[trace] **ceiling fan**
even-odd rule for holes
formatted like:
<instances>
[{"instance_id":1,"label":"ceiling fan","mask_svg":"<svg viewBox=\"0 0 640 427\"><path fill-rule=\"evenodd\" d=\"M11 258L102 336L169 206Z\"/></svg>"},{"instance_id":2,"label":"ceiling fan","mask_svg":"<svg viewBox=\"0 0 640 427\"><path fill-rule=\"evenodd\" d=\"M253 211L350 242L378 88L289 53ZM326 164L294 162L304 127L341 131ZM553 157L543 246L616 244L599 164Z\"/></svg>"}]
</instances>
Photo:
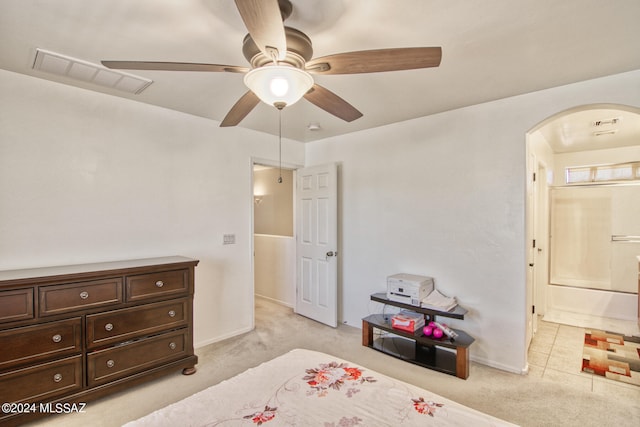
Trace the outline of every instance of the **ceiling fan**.
<instances>
[{"instance_id":1,"label":"ceiling fan","mask_svg":"<svg viewBox=\"0 0 640 427\"><path fill-rule=\"evenodd\" d=\"M249 33L244 38L242 52L252 67L200 63L132 61L101 61L104 66L115 69L185 71L246 73L244 81L250 89L233 106L221 123L222 127L238 125L261 100L280 109L292 104L302 97L329 113L348 122L358 119L363 114L342 98L312 80L311 75L354 74L427 68L440 66L441 47L418 47L370 50L340 53L312 59L313 52L311 40L303 32L284 25L284 21L290 16L293 9L290 0L234 0Z\"/></svg>"}]
</instances>

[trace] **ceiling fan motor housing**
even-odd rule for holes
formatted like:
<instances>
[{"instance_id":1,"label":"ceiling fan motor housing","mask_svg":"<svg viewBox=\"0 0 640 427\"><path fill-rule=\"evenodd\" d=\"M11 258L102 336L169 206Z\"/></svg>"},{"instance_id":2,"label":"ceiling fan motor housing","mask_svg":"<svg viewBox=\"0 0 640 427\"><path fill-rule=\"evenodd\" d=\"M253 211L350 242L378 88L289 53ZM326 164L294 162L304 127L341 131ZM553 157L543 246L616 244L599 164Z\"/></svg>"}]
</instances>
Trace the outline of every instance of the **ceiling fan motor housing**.
<instances>
[{"instance_id":1,"label":"ceiling fan motor housing","mask_svg":"<svg viewBox=\"0 0 640 427\"><path fill-rule=\"evenodd\" d=\"M287 45L287 51L285 59L279 62L288 64L297 68L304 69L305 63L311 59L313 55L312 43L308 36L302 32L293 28L284 26ZM243 46L242 50L245 57L251 64L253 68L258 68L273 62L273 59L264 54L255 43L248 33L243 40Z\"/></svg>"}]
</instances>

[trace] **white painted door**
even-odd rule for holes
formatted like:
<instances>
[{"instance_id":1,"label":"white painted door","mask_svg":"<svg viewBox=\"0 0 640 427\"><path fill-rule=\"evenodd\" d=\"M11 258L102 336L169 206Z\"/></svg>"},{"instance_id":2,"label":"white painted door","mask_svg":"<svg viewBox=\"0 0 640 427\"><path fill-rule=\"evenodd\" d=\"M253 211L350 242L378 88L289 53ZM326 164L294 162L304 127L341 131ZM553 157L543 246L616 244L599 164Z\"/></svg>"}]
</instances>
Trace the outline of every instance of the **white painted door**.
<instances>
[{"instance_id":1,"label":"white painted door","mask_svg":"<svg viewBox=\"0 0 640 427\"><path fill-rule=\"evenodd\" d=\"M296 205L296 236L297 244L296 257L297 261L296 300L295 312L333 327L337 326L337 170L336 163L297 170Z\"/></svg>"},{"instance_id":2,"label":"white painted door","mask_svg":"<svg viewBox=\"0 0 640 427\"><path fill-rule=\"evenodd\" d=\"M534 229L534 238L536 242L534 254L533 303L535 310L533 317L533 330L534 336L538 328L538 317L544 314L546 310L546 305L544 297L546 288L548 284L548 273L549 259L548 255L549 239L549 219L548 196L547 167L539 161L536 166L537 170L536 176L533 213Z\"/></svg>"},{"instance_id":3,"label":"white painted door","mask_svg":"<svg viewBox=\"0 0 640 427\"><path fill-rule=\"evenodd\" d=\"M536 159L534 155L530 153L528 155L526 193L527 194L526 205L526 233L527 251L526 258L527 262L526 287L526 345L528 350L534 334L534 326L533 302L535 275L535 213L536 209L535 186Z\"/></svg>"}]
</instances>

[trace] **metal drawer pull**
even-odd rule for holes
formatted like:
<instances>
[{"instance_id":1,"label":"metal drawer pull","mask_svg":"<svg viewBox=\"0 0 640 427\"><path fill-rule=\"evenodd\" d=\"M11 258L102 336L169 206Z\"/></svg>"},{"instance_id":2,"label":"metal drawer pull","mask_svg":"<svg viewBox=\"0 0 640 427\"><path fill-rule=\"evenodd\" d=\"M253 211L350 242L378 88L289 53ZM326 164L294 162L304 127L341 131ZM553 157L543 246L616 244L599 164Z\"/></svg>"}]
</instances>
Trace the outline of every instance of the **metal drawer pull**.
<instances>
[{"instance_id":1,"label":"metal drawer pull","mask_svg":"<svg viewBox=\"0 0 640 427\"><path fill-rule=\"evenodd\" d=\"M112 323L107 323L104 328L105 328L106 331L112 331L113 329L114 328Z\"/></svg>"},{"instance_id":2,"label":"metal drawer pull","mask_svg":"<svg viewBox=\"0 0 640 427\"><path fill-rule=\"evenodd\" d=\"M111 359L106 362L106 366L109 368L113 368L115 365L115 364L114 360L111 360Z\"/></svg>"},{"instance_id":3,"label":"metal drawer pull","mask_svg":"<svg viewBox=\"0 0 640 427\"><path fill-rule=\"evenodd\" d=\"M89 297L89 293L86 291L82 291L79 296L80 296L80 298L84 300L88 298Z\"/></svg>"},{"instance_id":4,"label":"metal drawer pull","mask_svg":"<svg viewBox=\"0 0 640 427\"><path fill-rule=\"evenodd\" d=\"M176 345L174 342L172 342L169 344L169 348L172 350L175 350L177 346Z\"/></svg>"},{"instance_id":5,"label":"metal drawer pull","mask_svg":"<svg viewBox=\"0 0 640 427\"><path fill-rule=\"evenodd\" d=\"M59 334L57 334L53 336L52 339L54 343L58 343L62 341L62 336Z\"/></svg>"},{"instance_id":6,"label":"metal drawer pull","mask_svg":"<svg viewBox=\"0 0 640 427\"><path fill-rule=\"evenodd\" d=\"M63 379L62 375L58 373L53 376L53 378L54 382L58 383L59 382Z\"/></svg>"},{"instance_id":7,"label":"metal drawer pull","mask_svg":"<svg viewBox=\"0 0 640 427\"><path fill-rule=\"evenodd\" d=\"M169 317L173 317L171 318L175 317L176 313L174 310L170 310L168 313Z\"/></svg>"},{"instance_id":8,"label":"metal drawer pull","mask_svg":"<svg viewBox=\"0 0 640 427\"><path fill-rule=\"evenodd\" d=\"M154 284L159 288L163 287L164 285L163 281L161 280L158 281Z\"/></svg>"}]
</instances>

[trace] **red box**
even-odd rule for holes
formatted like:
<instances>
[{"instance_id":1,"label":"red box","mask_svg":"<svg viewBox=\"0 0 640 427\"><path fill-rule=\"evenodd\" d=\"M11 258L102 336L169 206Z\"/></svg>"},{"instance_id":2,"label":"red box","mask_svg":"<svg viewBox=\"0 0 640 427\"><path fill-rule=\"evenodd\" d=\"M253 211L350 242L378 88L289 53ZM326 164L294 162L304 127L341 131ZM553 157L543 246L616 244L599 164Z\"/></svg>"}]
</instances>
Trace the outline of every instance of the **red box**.
<instances>
[{"instance_id":1,"label":"red box","mask_svg":"<svg viewBox=\"0 0 640 427\"><path fill-rule=\"evenodd\" d=\"M425 325L424 318L422 315L415 313L400 313L395 315L391 319L391 324L392 328L402 330L408 332L413 333Z\"/></svg>"}]
</instances>

